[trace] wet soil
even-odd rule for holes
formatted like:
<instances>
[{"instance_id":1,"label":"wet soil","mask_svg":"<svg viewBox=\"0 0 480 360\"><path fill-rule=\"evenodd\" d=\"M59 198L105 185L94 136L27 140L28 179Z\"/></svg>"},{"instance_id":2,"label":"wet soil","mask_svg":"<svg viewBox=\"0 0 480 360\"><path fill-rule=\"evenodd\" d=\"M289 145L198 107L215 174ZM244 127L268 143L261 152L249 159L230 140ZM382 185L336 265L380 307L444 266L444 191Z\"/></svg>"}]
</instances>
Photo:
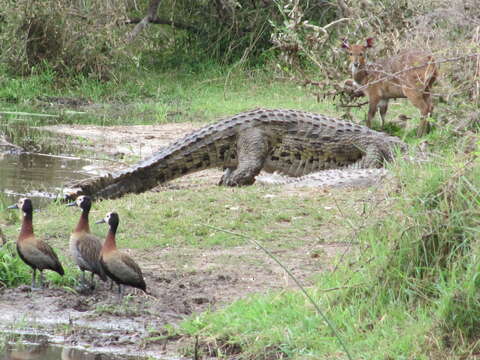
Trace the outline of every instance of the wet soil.
<instances>
[{"instance_id":1,"label":"wet soil","mask_svg":"<svg viewBox=\"0 0 480 360\"><path fill-rule=\"evenodd\" d=\"M270 290L290 288L295 285L280 267L253 245L244 245L231 248L204 249L169 247L161 249L137 250L124 249L136 259L143 270L149 291L148 295L129 289L129 294L120 302L107 283L99 283L94 292L78 292L73 289L52 287L32 292L28 286L10 289L0 289L0 328L25 327L41 328L43 333L51 335L57 343L92 348L96 350L165 359L178 359L185 348L192 348L193 339L183 339L169 336L163 328L167 323L175 327L182 319L191 314L221 307L235 300L253 293L264 293ZM91 146L111 154L122 153L143 157L198 127L196 124L171 124L158 126L128 126L102 127L88 126L50 127L48 131L57 131L89 138ZM276 248L270 249L293 273L305 285L310 285L321 272L335 269L335 258L356 249L350 242L337 242L353 231L345 226L334 231L331 224L325 224L324 231L311 241L296 248ZM338 218L344 217L337 205L345 198L359 197L357 212L361 212L365 196L371 201L371 195L347 190L336 190L329 192L317 189L295 189L299 196L332 196L332 210L338 213ZM177 187L213 186L221 175L219 170L209 170L181 178L157 190L164 191Z\"/></svg>"}]
</instances>

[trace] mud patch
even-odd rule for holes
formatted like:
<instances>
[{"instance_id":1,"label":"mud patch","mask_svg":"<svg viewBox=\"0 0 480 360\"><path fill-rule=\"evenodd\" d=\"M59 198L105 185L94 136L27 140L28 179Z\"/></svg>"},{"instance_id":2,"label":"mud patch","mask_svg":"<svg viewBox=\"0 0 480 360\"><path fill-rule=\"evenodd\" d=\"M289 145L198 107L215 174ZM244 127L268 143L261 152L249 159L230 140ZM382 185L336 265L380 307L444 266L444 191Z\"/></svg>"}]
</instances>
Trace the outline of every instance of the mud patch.
<instances>
[{"instance_id":1,"label":"mud patch","mask_svg":"<svg viewBox=\"0 0 480 360\"><path fill-rule=\"evenodd\" d=\"M84 149L111 155L120 158L127 156L140 158L142 159L150 156L155 152L187 134L201 127L203 124L189 123L173 123L175 124L151 125L113 126L73 125L64 125L44 126L38 129L52 132L57 134L66 135L79 138L78 145L83 147Z\"/></svg>"}]
</instances>

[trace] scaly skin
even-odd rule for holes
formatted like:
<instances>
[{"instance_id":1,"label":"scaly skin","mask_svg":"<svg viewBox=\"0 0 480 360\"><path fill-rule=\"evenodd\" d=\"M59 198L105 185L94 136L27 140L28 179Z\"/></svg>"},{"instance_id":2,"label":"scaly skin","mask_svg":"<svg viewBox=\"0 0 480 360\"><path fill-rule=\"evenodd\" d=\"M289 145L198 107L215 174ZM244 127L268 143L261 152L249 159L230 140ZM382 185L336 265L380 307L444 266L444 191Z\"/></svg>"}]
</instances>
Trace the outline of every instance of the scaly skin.
<instances>
[{"instance_id":1,"label":"scaly skin","mask_svg":"<svg viewBox=\"0 0 480 360\"><path fill-rule=\"evenodd\" d=\"M267 185L279 185L290 188L303 187L328 188L349 187L368 187L382 182L388 175L388 171L383 168L370 168L368 169L340 169L326 170L305 175L301 177L290 177L278 174L271 174L265 175L261 174L256 178L256 182Z\"/></svg>"},{"instance_id":2,"label":"scaly skin","mask_svg":"<svg viewBox=\"0 0 480 360\"><path fill-rule=\"evenodd\" d=\"M405 151L406 145L400 139L375 131L363 126L318 114L293 110L278 110L257 109L226 118L198 130L175 142L151 157L129 168L101 177L86 180L74 185L67 197L72 200L83 193L98 198L116 198L128 193L141 193L163 183L184 175L209 168L221 167L226 170L219 184L227 186L239 186L253 184L260 171L277 172L293 177L298 177L323 170L347 168L381 168L384 162L393 159L395 147Z\"/></svg>"}]
</instances>

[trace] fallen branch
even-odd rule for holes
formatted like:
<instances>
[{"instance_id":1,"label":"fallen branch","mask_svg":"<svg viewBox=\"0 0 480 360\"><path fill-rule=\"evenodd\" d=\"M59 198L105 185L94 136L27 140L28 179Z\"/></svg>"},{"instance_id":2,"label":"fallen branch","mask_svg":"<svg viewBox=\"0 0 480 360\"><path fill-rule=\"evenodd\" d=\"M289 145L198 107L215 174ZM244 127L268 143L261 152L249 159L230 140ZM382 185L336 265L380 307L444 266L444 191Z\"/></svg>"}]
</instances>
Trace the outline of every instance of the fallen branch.
<instances>
[{"instance_id":1,"label":"fallen branch","mask_svg":"<svg viewBox=\"0 0 480 360\"><path fill-rule=\"evenodd\" d=\"M117 164L128 165L127 163L120 161L106 158L84 157L74 156L60 155L48 154L44 153L24 152L24 154L30 154L38 156L54 158L57 158L69 160L81 160L93 162L98 161L112 162Z\"/></svg>"}]
</instances>

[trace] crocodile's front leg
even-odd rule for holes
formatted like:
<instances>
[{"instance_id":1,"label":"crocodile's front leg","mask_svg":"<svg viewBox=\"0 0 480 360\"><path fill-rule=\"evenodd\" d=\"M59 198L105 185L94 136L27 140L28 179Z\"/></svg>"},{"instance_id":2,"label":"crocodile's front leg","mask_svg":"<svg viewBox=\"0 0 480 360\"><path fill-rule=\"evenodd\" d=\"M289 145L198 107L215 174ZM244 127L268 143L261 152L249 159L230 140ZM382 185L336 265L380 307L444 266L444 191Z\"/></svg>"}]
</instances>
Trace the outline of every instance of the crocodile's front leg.
<instances>
[{"instance_id":1,"label":"crocodile's front leg","mask_svg":"<svg viewBox=\"0 0 480 360\"><path fill-rule=\"evenodd\" d=\"M256 128L252 128L241 131L237 138L237 152L238 164L236 168L227 168L218 185L234 186L252 185L255 181L255 177L259 174L262 169L268 154L269 150L268 140L262 129Z\"/></svg>"}]
</instances>

